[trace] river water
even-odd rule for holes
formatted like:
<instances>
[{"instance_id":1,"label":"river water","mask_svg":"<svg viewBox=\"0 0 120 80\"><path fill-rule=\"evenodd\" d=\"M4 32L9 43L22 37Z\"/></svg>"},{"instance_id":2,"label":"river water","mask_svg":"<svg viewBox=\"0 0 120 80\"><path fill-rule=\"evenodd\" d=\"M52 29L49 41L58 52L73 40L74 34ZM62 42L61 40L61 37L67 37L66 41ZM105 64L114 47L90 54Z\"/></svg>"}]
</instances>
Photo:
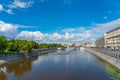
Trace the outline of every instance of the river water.
<instances>
[{"instance_id":1,"label":"river water","mask_svg":"<svg viewBox=\"0 0 120 80\"><path fill-rule=\"evenodd\" d=\"M65 54L65 51L59 50L58 51L42 55L41 55L37 57L20 61L18 61L10 63L5 64L0 67L0 80L120 80L120 74L119 70L118 70L112 66L105 62L88 52L83 50L82 51L78 50L74 50L70 52L67 54Z\"/></svg>"}]
</instances>

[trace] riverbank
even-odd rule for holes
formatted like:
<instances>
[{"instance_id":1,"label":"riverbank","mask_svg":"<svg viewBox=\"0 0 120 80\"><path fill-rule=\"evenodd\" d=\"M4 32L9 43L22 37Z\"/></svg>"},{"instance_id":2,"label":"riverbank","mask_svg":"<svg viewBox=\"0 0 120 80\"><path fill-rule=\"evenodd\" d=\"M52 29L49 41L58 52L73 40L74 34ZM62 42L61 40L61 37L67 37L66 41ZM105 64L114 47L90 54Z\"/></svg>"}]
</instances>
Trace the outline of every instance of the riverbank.
<instances>
[{"instance_id":1,"label":"riverbank","mask_svg":"<svg viewBox=\"0 0 120 80\"><path fill-rule=\"evenodd\" d=\"M118 59L114 57L112 57L103 53L95 51L89 48L85 48L85 50L99 57L105 61L109 63L114 66L120 70L120 59Z\"/></svg>"},{"instance_id":2,"label":"riverbank","mask_svg":"<svg viewBox=\"0 0 120 80\"><path fill-rule=\"evenodd\" d=\"M30 53L27 55L20 55L22 54L18 55L12 55L4 56L0 56L0 65L5 63L8 62L19 60L26 59L38 56L42 54L56 51L58 49L53 48L55 49L32 49Z\"/></svg>"}]
</instances>

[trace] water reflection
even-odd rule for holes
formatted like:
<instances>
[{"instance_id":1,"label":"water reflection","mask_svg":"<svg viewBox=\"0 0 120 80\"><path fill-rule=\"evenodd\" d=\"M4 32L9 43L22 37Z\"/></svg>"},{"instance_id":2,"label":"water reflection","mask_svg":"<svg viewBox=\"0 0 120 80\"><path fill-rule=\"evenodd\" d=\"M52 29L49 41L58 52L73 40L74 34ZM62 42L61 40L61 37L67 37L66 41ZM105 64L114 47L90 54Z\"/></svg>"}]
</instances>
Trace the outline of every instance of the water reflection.
<instances>
[{"instance_id":1,"label":"water reflection","mask_svg":"<svg viewBox=\"0 0 120 80\"><path fill-rule=\"evenodd\" d=\"M107 63L102 60L101 59L100 64L102 64L104 66L106 71L108 75L111 75L111 78L115 80L120 80L120 70L119 70L108 63Z\"/></svg>"},{"instance_id":2,"label":"water reflection","mask_svg":"<svg viewBox=\"0 0 120 80\"><path fill-rule=\"evenodd\" d=\"M15 62L13 63L8 63L5 65L0 67L0 80L34 80L114 80L113 78L117 79L115 80L120 80L120 75L119 71L117 71L112 67L111 67L107 64L102 61L95 56L91 54L90 53L85 51L74 50L70 52L68 53L70 54L63 54L66 52L60 51L47 54L41 55L38 57L24 60ZM111 78L111 74L113 77ZM107 72L108 74L106 74ZM61 54L63 55L60 55Z\"/></svg>"},{"instance_id":3,"label":"water reflection","mask_svg":"<svg viewBox=\"0 0 120 80\"><path fill-rule=\"evenodd\" d=\"M15 77L20 77L26 73L27 72L31 70L32 69L31 66L31 62L27 61L18 63L10 64L6 67L7 69L8 74L9 73L12 73L13 72Z\"/></svg>"},{"instance_id":4,"label":"water reflection","mask_svg":"<svg viewBox=\"0 0 120 80\"><path fill-rule=\"evenodd\" d=\"M7 77L5 72L1 70L0 71L0 80L7 80Z\"/></svg>"},{"instance_id":5,"label":"water reflection","mask_svg":"<svg viewBox=\"0 0 120 80\"><path fill-rule=\"evenodd\" d=\"M37 60L33 61L33 64L36 65L41 63L45 58L46 57L42 55L40 56L39 56Z\"/></svg>"},{"instance_id":6,"label":"water reflection","mask_svg":"<svg viewBox=\"0 0 120 80\"><path fill-rule=\"evenodd\" d=\"M20 61L9 63L8 63L4 65L3 64L1 68L0 66L0 80L7 80L6 76L7 77L6 75L12 73L14 73L14 77L18 77L18 78L22 76L26 73L31 71L32 69L32 62L35 60L37 60L37 57L33 58ZM4 66L5 66L5 67L4 68Z\"/></svg>"}]
</instances>

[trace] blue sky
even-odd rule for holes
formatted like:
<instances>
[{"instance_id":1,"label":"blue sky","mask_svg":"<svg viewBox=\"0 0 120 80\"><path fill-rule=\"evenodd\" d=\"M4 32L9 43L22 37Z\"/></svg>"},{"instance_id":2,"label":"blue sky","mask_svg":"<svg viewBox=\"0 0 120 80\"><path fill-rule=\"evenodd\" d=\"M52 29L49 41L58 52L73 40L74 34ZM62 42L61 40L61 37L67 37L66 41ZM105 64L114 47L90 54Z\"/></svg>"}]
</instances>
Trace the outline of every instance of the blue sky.
<instances>
[{"instance_id":1,"label":"blue sky","mask_svg":"<svg viewBox=\"0 0 120 80\"><path fill-rule=\"evenodd\" d=\"M40 42L62 42L67 40L72 41L87 41L88 39L93 40L97 37L99 37L103 35L106 32L110 30L119 26L120 26L120 0L8 0L1 0L0 3L0 35L3 35L9 38L21 39L34 40Z\"/></svg>"}]
</instances>

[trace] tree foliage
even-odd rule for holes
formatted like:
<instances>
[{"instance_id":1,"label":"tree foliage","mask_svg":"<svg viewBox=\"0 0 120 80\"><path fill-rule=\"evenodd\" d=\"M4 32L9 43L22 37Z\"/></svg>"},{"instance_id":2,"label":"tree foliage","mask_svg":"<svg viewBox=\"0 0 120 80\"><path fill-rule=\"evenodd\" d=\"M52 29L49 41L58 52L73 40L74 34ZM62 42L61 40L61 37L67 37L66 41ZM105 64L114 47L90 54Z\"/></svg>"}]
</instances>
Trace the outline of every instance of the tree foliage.
<instances>
[{"instance_id":1,"label":"tree foliage","mask_svg":"<svg viewBox=\"0 0 120 80\"><path fill-rule=\"evenodd\" d=\"M48 48L57 48L57 47L61 48L64 47L60 44L39 44L34 41L20 40L7 40L4 36L0 36L0 54L23 54L27 55L33 48L36 49L41 48L39 49Z\"/></svg>"},{"instance_id":2,"label":"tree foliage","mask_svg":"<svg viewBox=\"0 0 120 80\"><path fill-rule=\"evenodd\" d=\"M7 45L7 41L5 37L4 36L0 36L0 53L4 52L5 48L6 50Z\"/></svg>"}]
</instances>

